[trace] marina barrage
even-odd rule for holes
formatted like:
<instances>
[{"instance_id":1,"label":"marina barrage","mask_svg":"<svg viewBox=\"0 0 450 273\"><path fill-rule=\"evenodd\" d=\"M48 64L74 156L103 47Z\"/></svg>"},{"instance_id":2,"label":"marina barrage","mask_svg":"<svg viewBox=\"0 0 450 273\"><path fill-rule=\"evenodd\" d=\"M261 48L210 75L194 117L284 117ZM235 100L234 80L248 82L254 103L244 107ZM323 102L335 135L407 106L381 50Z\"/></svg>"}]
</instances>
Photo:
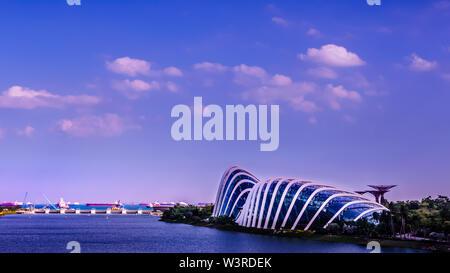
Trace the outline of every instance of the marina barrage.
<instances>
[{"instance_id":1,"label":"marina barrage","mask_svg":"<svg viewBox=\"0 0 450 273\"><path fill-rule=\"evenodd\" d=\"M260 151L276 151L279 146L279 105L270 105L270 130L268 125L269 121L268 105L255 105L251 104L246 106L240 105L225 105L225 118L222 107L214 104L203 107L202 97L194 97L194 105L192 110L188 105L180 104L173 107L171 113L171 117L178 118L173 124L171 128L171 135L174 140L179 141L199 141L203 140L210 141L235 141L233 140L242 141L246 140L255 141L259 140L265 143L260 143ZM203 124L204 118L210 119Z\"/></svg>"}]
</instances>

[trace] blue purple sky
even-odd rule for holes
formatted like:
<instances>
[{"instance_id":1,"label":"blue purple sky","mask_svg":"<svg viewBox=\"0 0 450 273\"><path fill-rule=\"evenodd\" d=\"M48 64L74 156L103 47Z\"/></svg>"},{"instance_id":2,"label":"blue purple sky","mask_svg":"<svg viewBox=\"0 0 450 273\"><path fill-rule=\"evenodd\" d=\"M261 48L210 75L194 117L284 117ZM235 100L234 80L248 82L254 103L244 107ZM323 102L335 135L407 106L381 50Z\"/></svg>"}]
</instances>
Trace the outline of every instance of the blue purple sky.
<instances>
[{"instance_id":1,"label":"blue purple sky","mask_svg":"<svg viewBox=\"0 0 450 273\"><path fill-rule=\"evenodd\" d=\"M387 195L388 199L415 199L430 195L450 195L450 1L382 1L382 7L369 7L364 0L280 1L212 1L82 0L82 7L69 7L64 0L2 0L0 11L0 202L19 200L28 192L31 201L43 201L43 193L53 200L62 197L70 201L213 201L221 175L226 168L235 164L246 168L262 179L274 176L291 176L323 181L353 190L366 189L366 184L399 184L398 188ZM280 148L275 152L259 152L259 142L175 142L170 135L172 106L179 104L192 105L194 96L202 96L204 104L280 104Z\"/></svg>"}]
</instances>

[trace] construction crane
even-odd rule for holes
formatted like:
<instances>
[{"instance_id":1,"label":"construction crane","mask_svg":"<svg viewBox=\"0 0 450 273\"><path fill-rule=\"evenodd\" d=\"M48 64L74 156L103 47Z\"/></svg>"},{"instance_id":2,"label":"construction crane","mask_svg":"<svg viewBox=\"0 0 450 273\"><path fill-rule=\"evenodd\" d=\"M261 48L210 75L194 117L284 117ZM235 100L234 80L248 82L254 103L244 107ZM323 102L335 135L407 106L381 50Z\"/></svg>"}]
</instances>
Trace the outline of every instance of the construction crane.
<instances>
[{"instance_id":1,"label":"construction crane","mask_svg":"<svg viewBox=\"0 0 450 273\"><path fill-rule=\"evenodd\" d=\"M22 206L23 208L27 208L26 202L28 194L28 192L26 192L24 198Z\"/></svg>"},{"instance_id":2,"label":"construction crane","mask_svg":"<svg viewBox=\"0 0 450 273\"><path fill-rule=\"evenodd\" d=\"M55 209L56 210L58 210L58 208L52 204L50 200L47 198L45 194L43 194L44 198L47 200L48 204L49 205Z\"/></svg>"}]
</instances>

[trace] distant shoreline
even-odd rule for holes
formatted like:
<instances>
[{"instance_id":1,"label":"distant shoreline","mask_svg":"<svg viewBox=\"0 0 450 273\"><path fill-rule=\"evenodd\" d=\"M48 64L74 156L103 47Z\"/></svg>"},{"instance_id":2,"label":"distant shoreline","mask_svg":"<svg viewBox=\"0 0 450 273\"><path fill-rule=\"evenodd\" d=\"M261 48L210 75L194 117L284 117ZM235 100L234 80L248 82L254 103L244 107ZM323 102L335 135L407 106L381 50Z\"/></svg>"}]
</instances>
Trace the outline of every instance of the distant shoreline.
<instances>
[{"instance_id":1,"label":"distant shoreline","mask_svg":"<svg viewBox=\"0 0 450 273\"><path fill-rule=\"evenodd\" d=\"M449 252L450 246L448 243L442 243L431 241L420 241L397 239L377 238L366 238L357 236L339 235L318 234L312 231L286 231L288 230L279 231L259 229L243 227L235 225L229 225L211 224L206 222L202 222L185 220L169 220L160 218L160 221L177 224L185 224L210 228L214 228L222 230L263 235L283 237L297 238L301 239L331 242L336 242L354 244L365 246L371 241L378 241L382 247L393 248L405 248L418 249L433 252Z\"/></svg>"},{"instance_id":2,"label":"distant shoreline","mask_svg":"<svg viewBox=\"0 0 450 273\"><path fill-rule=\"evenodd\" d=\"M18 214L14 211L10 212L0 212L0 218L2 216L9 215Z\"/></svg>"}]
</instances>

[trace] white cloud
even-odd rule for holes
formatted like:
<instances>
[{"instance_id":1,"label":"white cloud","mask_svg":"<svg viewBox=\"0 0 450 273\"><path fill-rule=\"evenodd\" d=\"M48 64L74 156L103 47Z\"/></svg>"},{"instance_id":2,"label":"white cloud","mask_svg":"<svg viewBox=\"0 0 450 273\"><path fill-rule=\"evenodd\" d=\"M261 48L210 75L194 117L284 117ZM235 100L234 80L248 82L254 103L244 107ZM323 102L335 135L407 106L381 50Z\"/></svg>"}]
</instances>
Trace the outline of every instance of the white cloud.
<instances>
[{"instance_id":1,"label":"white cloud","mask_svg":"<svg viewBox=\"0 0 450 273\"><path fill-rule=\"evenodd\" d=\"M108 62L106 63L106 67L111 71L115 73L120 74L131 76L136 76L139 74L144 75L148 75L150 71L151 66L150 63L144 60L135 59L128 57L121 57L123 58L118 58L116 59L112 62Z\"/></svg>"},{"instance_id":2,"label":"white cloud","mask_svg":"<svg viewBox=\"0 0 450 273\"><path fill-rule=\"evenodd\" d=\"M288 85L292 84L291 78L287 76L279 74L276 74L271 77L266 71L266 70L258 66L251 66L244 64L233 66L232 70L235 76L235 83L242 84L246 85L250 83L257 84L264 84L280 86ZM220 72L228 70L229 68L219 63L215 63L203 62L194 65L194 69L207 71L210 72Z\"/></svg>"},{"instance_id":3,"label":"white cloud","mask_svg":"<svg viewBox=\"0 0 450 273\"><path fill-rule=\"evenodd\" d=\"M313 48L309 48L306 54L299 54L298 57L302 60L306 60L331 66L342 67L346 67L361 66L365 64L365 62L359 58L359 56L347 50L346 48L332 44L322 46L320 49Z\"/></svg>"},{"instance_id":4,"label":"white cloud","mask_svg":"<svg viewBox=\"0 0 450 273\"><path fill-rule=\"evenodd\" d=\"M312 76L319 78L330 79L336 79L337 77L337 73L333 70L329 68L325 67L318 67L320 68L316 68L308 69L307 73Z\"/></svg>"},{"instance_id":5,"label":"white cloud","mask_svg":"<svg viewBox=\"0 0 450 273\"><path fill-rule=\"evenodd\" d=\"M356 102L360 102L363 100L358 92L345 89L342 85L335 86L331 84L328 84L326 88L327 92L327 97L331 108L335 110L340 110L341 106L340 101L342 100L346 100Z\"/></svg>"},{"instance_id":6,"label":"white cloud","mask_svg":"<svg viewBox=\"0 0 450 273\"><path fill-rule=\"evenodd\" d=\"M268 80L269 77L267 73L263 68L256 66L249 66L245 64L242 64L237 66L233 67L234 75L234 82L241 85L252 86L259 85L263 83Z\"/></svg>"},{"instance_id":7,"label":"white cloud","mask_svg":"<svg viewBox=\"0 0 450 273\"><path fill-rule=\"evenodd\" d=\"M94 96L84 95L66 95L64 96L53 94L45 90L35 90L19 86L12 86L0 95L0 107L6 108L10 108L33 109L39 107L59 108L68 105L92 105L100 102L100 98Z\"/></svg>"},{"instance_id":8,"label":"white cloud","mask_svg":"<svg viewBox=\"0 0 450 273\"><path fill-rule=\"evenodd\" d=\"M153 69L151 63L147 61L143 60L135 59L128 57L121 57L123 58L118 58L111 62L106 62L106 68L111 71L118 74L126 75L132 77L136 77L140 75L152 77L159 77L163 76L176 77L182 77L183 73L180 69L174 66L170 66L163 69Z\"/></svg>"},{"instance_id":9,"label":"white cloud","mask_svg":"<svg viewBox=\"0 0 450 273\"><path fill-rule=\"evenodd\" d=\"M409 68L414 71L422 72L429 71L437 67L437 62L435 61L429 61L422 58L417 55L418 54L413 53L412 55L408 57L409 61L410 61Z\"/></svg>"},{"instance_id":10,"label":"white cloud","mask_svg":"<svg viewBox=\"0 0 450 273\"><path fill-rule=\"evenodd\" d=\"M272 78L272 84L279 86L284 86L292 84L292 81L290 77L278 74L275 74Z\"/></svg>"},{"instance_id":11,"label":"white cloud","mask_svg":"<svg viewBox=\"0 0 450 273\"><path fill-rule=\"evenodd\" d=\"M130 129L138 129L139 127L120 117L116 114L106 114L102 116L94 116L96 115L79 117L72 119L68 119L62 120L58 122L58 126L61 131L71 136L76 137L103 136L107 137L120 136L126 131Z\"/></svg>"},{"instance_id":12,"label":"white cloud","mask_svg":"<svg viewBox=\"0 0 450 273\"><path fill-rule=\"evenodd\" d=\"M238 66L236 66L233 68L235 72L241 74L255 77L259 78L263 78L267 76L267 72L262 68L257 66L247 66L246 64L242 64Z\"/></svg>"},{"instance_id":13,"label":"white cloud","mask_svg":"<svg viewBox=\"0 0 450 273\"><path fill-rule=\"evenodd\" d=\"M30 125L26 126L23 130L19 130L18 129L17 134L21 136L31 137L35 132L35 128L32 127Z\"/></svg>"},{"instance_id":14,"label":"white cloud","mask_svg":"<svg viewBox=\"0 0 450 273\"><path fill-rule=\"evenodd\" d=\"M153 90L159 90L160 88L160 83L156 81L146 82L147 81L137 80L133 80L125 79L127 80L119 81L113 81L112 86L115 89L119 91L123 94L130 99L136 99L146 92Z\"/></svg>"},{"instance_id":15,"label":"white cloud","mask_svg":"<svg viewBox=\"0 0 450 273\"><path fill-rule=\"evenodd\" d=\"M170 81L168 82L167 83L167 89L172 92L177 92L179 89L178 85Z\"/></svg>"},{"instance_id":16,"label":"white cloud","mask_svg":"<svg viewBox=\"0 0 450 273\"><path fill-rule=\"evenodd\" d=\"M316 112L320 110L316 103L312 101L308 101L303 97L295 97L289 100L292 108L295 110L301 111L307 113L311 113Z\"/></svg>"},{"instance_id":17,"label":"white cloud","mask_svg":"<svg viewBox=\"0 0 450 273\"><path fill-rule=\"evenodd\" d=\"M172 67L168 67L164 69L164 73L169 76L179 77L183 76L183 74L181 70L179 68L171 66Z\"/></svg>"},{"instance_id":18,"label":"white cloud","mask_svg":"<svg viewBox=\"0 0 450 273\"><path fill-rule=\"evenodd\" d=\"M339 98L352 100L355 101L361 101L361 97L358 92L354 91L350 91L345 89L342 85L336 86L331 85L333 84L328 84L327 86L332 93L334 95Z\"/></svg>"},{"instance_id":19,"label":"white cloud","mask_svg":"<svg viewBox=\"0 0 450 273\"><path fill-rule=\"evenodd\" d=\"M242 95L243 99L248 100L253 100L259 103L263 104L283 102L287 102L293 109L300 111L309 113L318 111L319 108L314 102L306 100L305 96L310 93L314 93L316 89L316 85L314 83L306 82L297 82L289 85L279 86L273 86L265 85L261 86L245 91Z\"/></svg>"},{"instance_id":20,"label":"white cloud","mask_svg":"<svg viewBox=\"0 0 450 273\"><path fill-rule=\"evenodd\" d=\"M273 22L279 25L283 26L287 26L288 24L288 22L284 19L280 17L272 17L272 22Z\"/></svg>"},{"instance_id":21,"label":"white cloud","mask_svg":"<svg viewBox=\"0 0 450 273\"><path fill-rule=\"evenodd\" d=\"M311 28L305 33L309 36L313 37L318 38L322 36L319 30L318 30L314 28Z\"/></svg>"},{"instance_id":22,"label":"white cloud","mask_svg":"<svg viewBox=\"0 0 450 273\"><path fill-rule=\"evenodd\" d=\"M129 80L128 79L121 81L117 81L113 83L113 87L118 90L126 91L127 90L131 90L139 92L149 91L150 90L159 89L160 87L159 83L157 81L153 81L149 83L141 80Z\"/></svg>"},{"instance_id":23,"label":"white cloud","mask_svg":"<svg viewBox=\"0 0 450 273\"><path fill-rule=\"evenodd\" d=\"M450 81L450 73L445 73L441 75L443 79Z\"/></svg>"},{"instance_id":24,"label":"white cloud","mask_svg":"<svg viewBox=\"0 0 450 273\"><path fill-rule=\"evenodd\" d=\"M228 67L223 65L219 63L203 62L201 63L194 64L194 69L199 70L203 70L209 72L222 72L228 70Z\"/></svg>"}]
</instances>

